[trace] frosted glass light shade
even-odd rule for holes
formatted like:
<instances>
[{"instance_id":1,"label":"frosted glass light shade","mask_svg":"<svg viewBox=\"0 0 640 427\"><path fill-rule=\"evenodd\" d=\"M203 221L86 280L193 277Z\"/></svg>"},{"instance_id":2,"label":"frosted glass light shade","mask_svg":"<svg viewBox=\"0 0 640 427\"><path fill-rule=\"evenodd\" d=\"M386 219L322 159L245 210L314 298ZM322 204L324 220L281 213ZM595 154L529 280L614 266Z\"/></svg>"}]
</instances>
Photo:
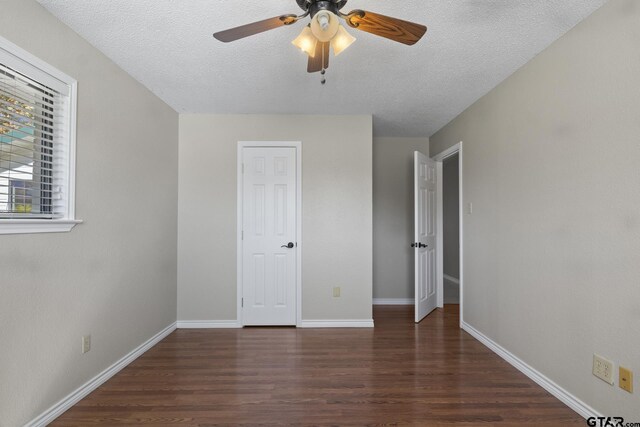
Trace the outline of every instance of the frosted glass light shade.
<instances>
[{"instance_id":1,"label":"frosted glass light shade","mask_svg":"<svg viewBox=\"0 0 640 427\"><path fill-rule=\"evenodd\" d=\"M311 57L315 56L316 45L318 41L310 28L307 25L302 31L298 37L292 41L292 44L300 49Z\"/></svg>"},{"instance_id":2,"label":"frosted glass light shade","mask_svg":"<svg viewBox=\"0 0 640 427\"><path fill-rule=\"evenodd\" d=\"M337 33L331 41L331 46L333 49L335 57L337 56L355 42L356 38L349 34L343 26L340 24Z\"/></svg>"},{"instance_id":3,"label":"frosted glass light shade","mask_svg":"<svg viewBox=\"0 0 640 427\"><path fill-rule=\"evenodd\" d=\"M320 11L315 15L311 21L311 29L315 37L321 42L328 42L337 34L339 26L340 26L338 17L330 11Z\"/></svg>"}]
</instances>

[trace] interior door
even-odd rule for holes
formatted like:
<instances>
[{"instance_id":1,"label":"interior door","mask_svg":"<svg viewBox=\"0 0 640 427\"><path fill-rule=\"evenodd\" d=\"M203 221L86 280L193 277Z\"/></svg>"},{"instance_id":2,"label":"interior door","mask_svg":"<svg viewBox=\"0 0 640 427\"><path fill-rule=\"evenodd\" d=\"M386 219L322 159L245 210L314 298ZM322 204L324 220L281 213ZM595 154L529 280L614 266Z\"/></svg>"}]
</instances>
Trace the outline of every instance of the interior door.
<instances>
[{"instance_id":1,"label":"interior door","mask_svg":"<svg viewBox=\"0 0 640 427\"><path fill-rule=\"evenodd\" d=\"M415 322L419 322L437 307L436 267L437 263L436 241L437 175L436 162L416 150L414 171L415 181L414 186L415 198L414 207L415 211L414 240L413 246L415 253Z\"/></svg>"},{"instance_id":2,"label":"interior door","mask_svg":"<svg viewBox=\"0 0 640 427\"><path fill-rule=\"evenodd\" d=\"M243 179L242 252L243 256L242 275L242 319L244 325L296 325L296 265L297 247L296 206L297 182L296 147L248 147L243 149Z\"/></svg>"}]
</instances>

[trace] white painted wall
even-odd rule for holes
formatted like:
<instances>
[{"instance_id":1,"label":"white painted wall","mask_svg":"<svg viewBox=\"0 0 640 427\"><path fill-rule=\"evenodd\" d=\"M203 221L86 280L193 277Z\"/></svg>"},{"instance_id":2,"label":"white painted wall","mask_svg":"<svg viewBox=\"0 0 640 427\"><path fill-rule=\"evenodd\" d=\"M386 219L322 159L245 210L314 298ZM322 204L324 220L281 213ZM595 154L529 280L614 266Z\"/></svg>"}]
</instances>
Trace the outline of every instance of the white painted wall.
<instances>
[{"instance_id":1,"label":"white painted wall","mask_svg":"<svg viewBox=\"0 0 640 427\"><path fill-rule=\"evenodd\" d=\"M177 159L178 115L109 60L32 0L1 0L0 35L78 80L77 185L76 199L77 217L86 221L68 234L0 235L0 420L0 425L8 427L23 425L176 320ZM92 334L92 350L81 355L81 336L85 334Z\"/></svg>"},{"instance_id":2,"label":"white painted wall","mask_svg":"<svg viewBox=\"0 0 640 427\"><path fill-rule=\"evenodd\" d=\"M626 421L640 421L640 395L637 381L640 365L640 182L640 1L636 0L612 0L432 137L431 150L433 154L464 140L464 202L474 202L473 214L464 217L464 320L580 399L606 415L626 417ZM598 353L636 372L636 391L633 395L591 376L592 353Z\"/></svg>"},{"instance_id":3,"label":"white painted wall","mask_svg":"<svg viewBox=\"0 0 640 427\"><path fill-rule=\"evenodd\" d=\"M374 138L373 147L373 231L374 235L373 292L374 298L395 299L414 298L414 250L410 246L414 239L414 151L429 155L429 138Z\"/></svg>"},{"instance_id":4,"label":"white painted wall","mask_svg":"<svg viewBox=\"0 0 640 427\"><path fill-rule=\"evenodd\" d=\"M283 116L245 115L187 115L180 115L178 279L178 319L183 320L236 320L236 231L237 177L236 158L238 141L302 141L303 243L302 273L303 277L302 320L353 319L370 321L372 298L372 116ZM342 298L332 298L334 285L342 288Z\"/></svg>"}]
</instances>

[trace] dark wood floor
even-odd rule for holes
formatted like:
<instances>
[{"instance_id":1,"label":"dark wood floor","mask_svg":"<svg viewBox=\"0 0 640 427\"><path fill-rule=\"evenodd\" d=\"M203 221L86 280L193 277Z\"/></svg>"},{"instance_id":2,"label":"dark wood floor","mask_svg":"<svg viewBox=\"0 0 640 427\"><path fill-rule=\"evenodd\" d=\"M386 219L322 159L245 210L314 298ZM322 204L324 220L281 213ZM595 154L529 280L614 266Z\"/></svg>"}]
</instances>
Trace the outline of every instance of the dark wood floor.
<instances>
[{"instance_id":1,"label":"dark wood floor","mask_svg":"<svg viewBox=\"0 0 640 427\"><path fill-rule=\"evenodd\" d=\"M458 328L458 306L449 306L433 313L418 326L412 322L412 307L374 307L375 329L331 329L249 328L238 330L178 330L60 417L53 426L125 425L179 425L183 426L296 424L301 425L528 425L533 426L584 425L586 421L475 340Z\"/></svg>"}]
</instances>

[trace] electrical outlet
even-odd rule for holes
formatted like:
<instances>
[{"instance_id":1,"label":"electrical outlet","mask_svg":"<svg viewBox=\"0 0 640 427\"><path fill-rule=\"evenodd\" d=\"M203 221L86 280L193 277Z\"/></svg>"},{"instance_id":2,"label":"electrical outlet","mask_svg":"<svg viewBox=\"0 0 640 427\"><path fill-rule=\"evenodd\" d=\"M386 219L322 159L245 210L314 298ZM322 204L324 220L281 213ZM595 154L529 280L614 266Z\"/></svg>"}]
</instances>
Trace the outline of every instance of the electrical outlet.
<instances>
[{"instance_id":1,"label":"electrical outlet","mask_svg":"<svg viewBox=\"0 0 640 427\"><path fill-rule=\"evenodd\" d=\"M619 386L624 390L630 393L633 393L633 372L628 369L623 367L619 367Z\"/></svg>"},{"instance_id":2,"label":"electrical outlet","mask_svg":"<svg viewBox=\"0 0 640 427\"><path fill-rule=\"evenodd\" d=\"M90 351L91 347L91 335L86 335L82 337L82 354L84 354Z\"/></svg>"},{"instance_id":3,"label":"electrical outlet","mask_svg":"<svg viewBox=\"0 0 640 427\"><path fill-rule=\"evenodd\" d=\"M339 287L334 287L333 290L333 297L337 298L341 296L341 288Z\"/></svg>"},{"instance_id":4,"label":"electrical outlet","mask_svg":"<svg viewBox=\"0 0 640 427\"><path fill-rule=\"evenodd\" d=\"M473 214L473 203L469 202L467 205L467 212L469 215Z\"/></svg>"},{"instance_id":5,"label":"electrical outlet","mask_svg":"<svg viewBox=\"0 0 640 427\"><path fill-rule=\"evenodd\" d=\"M593 375L612 385L614 384L613 377L613 362L610 361L598 355L594 354L593 359Z\"/></svg>"}]
</instances>

